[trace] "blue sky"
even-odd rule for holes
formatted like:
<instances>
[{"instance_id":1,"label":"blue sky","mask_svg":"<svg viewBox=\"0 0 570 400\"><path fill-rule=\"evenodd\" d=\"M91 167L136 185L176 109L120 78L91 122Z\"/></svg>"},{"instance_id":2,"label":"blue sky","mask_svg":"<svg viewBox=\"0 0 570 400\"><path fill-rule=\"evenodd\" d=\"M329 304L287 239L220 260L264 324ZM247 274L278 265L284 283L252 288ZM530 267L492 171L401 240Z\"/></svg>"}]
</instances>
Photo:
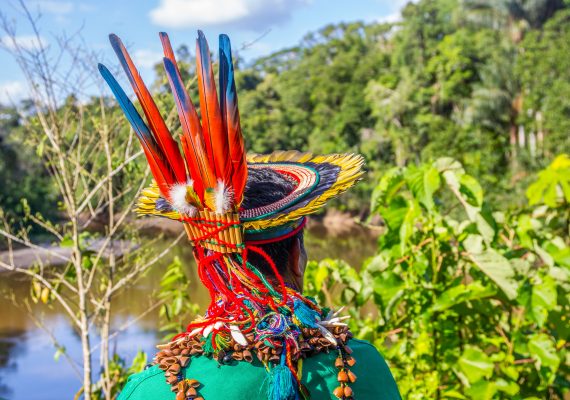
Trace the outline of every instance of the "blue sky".
<instances>
[{"instance_id":1,"label":"blue sky","mask_svg":"<svg viewBox=\"0 0 570 400\"><path fill-rule=\"evenodd\" d=\"M406 0L128 0L23 0L31 12L41 14L39 21L42 46L51 46L62 33L71 34L80 29L86 45L93 50L100 51L102 60L109 64L115 63L107 38L110 32L116 33L125 42L144 78L152 80L152 66L162 58L161 47L157 33L162 30L168 32L175 48L183 42L193 48L197 29L202 29L211 43L217 43L217 34L226 33L230 36L234 48L240 48L245 43L256 42L239 53L247 61L296 44L307 32L316 30L329 23L360 20L369 21L396 20ZM25 95L26 85L21 72L9 53L5 49L0 49L0 64L2 68L0 75L0 103L6 103L20 98ZM24 46L37 46L31 35L31 29L15 0L1 0L0 11L15 25L18 43ZM3 46L10 46L3 31L0 35Z\"/></svg>"}]
</instances>

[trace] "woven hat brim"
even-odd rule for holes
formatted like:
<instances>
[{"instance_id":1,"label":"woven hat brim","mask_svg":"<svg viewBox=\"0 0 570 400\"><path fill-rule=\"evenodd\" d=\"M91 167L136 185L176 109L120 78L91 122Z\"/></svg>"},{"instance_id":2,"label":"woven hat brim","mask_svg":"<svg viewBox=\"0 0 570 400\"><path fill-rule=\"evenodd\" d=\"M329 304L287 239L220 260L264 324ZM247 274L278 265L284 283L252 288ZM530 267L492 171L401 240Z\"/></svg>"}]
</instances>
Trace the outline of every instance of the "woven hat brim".
<instances>
[{"instance_id":1,"label":"woven hat brim","mask_svg":"<svg viewBox=\"0 0 570 400\"><path fill-rule=\"evenodd\" d=\"M262 230L276 227L290 223L303 217L318 212L330 200L354 186L363 176L364 161L362 156L350 153L346 154L314 155L310 153L294 151L278 151L267 155L253 154L248 154L248 168L269 168L298 180L299 184L293 193L280 201L275 205L266 206L263 210L240 210L240 218L245 230ZM178 220L182 219L180 214L172 208L166 200L161 197L157 185L153 184L142 191L135 211L140 215L153 215Z\"/></svg>"}]
</instances>

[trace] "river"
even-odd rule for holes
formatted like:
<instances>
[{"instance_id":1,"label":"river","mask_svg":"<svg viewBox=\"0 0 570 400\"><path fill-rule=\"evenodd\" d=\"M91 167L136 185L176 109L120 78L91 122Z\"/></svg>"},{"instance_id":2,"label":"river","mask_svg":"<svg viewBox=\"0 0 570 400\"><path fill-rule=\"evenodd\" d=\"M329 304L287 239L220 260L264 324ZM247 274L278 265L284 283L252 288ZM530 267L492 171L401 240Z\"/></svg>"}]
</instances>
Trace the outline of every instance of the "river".
<instances>
[{"instance_id":1,"label":"river","mask_svg":"<svg viewBox=\"0 0 570 400\"><path fill-rule=\"evenodd\" d=\"M81 386L80 381L65 357L55 358L56 351L48 334L37 326L22 308L21 300L29 295L30 285L28 280L16 275L3 273L0 278L0 399L21 400L54 400L71 399ZM178 245L160 264L155 265L149 273L117 298L115 303L112 324L114 329L129 326L112 340L111 349L125 358L128 366L139 349L146 352L150 359L154 353L154 345L160 341L160 336L156 331L157 309L132 323L132 321L146 311L150 302L149 296L156 290L165 267L175 254L188 264L191 281L191 298L203 308L206 304L206 292L197 281L190 246L186 243ZM375 238L368 232L362 229L332 238L318 225L307 231L305 242L310 259L319 260L327 257L343 259L354 266L359 266L364 259L372 255L375 249ZM42 320L45 328L65 346L66 353L80 364L81 357L80 340L59 309L42 305L33 307L36 317ZM13 291L18 307L5 295ZM98 353L93 358L98 360Z\"/></svg>"}]
</instances>

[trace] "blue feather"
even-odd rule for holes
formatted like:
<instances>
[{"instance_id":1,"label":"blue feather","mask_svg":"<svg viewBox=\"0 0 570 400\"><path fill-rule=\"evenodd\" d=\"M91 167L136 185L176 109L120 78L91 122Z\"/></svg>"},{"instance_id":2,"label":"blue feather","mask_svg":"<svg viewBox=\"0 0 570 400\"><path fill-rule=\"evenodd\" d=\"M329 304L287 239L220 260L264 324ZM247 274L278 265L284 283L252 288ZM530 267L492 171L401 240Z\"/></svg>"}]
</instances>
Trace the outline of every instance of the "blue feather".
<instances>
[{"instance_id":1,"label":"blue feather","mask_svg":"<svg viewBox=\"0 0 570 400\"><path fill-rule=\"evenodd\" d=\"M220 97L220 104L223 118L226 116L226 110L228 106L227 102L233 105L235 101L236 91L232 58L231 53L231 44L228 36L224 34L219 36L219 48L220 68L219 75Z\"/></svg>"},{"instance_id":2,"label":"blue feather","mask_svg":"<svg viewBox=\"0 0 570 400\"><path fill-rule=\"evenodd\" d=\"M119 37L114 34L109 34L109 40L113 49L115 52L129 80L134 87L137 83L135 80L133 75L130 70L129 66L125 57L122 51L122 43Z\"/></svg>"},{"instance_id":3,"label":"blue feather","mask_svg":"<svg viewBox=\"0 0 570 400\"><path fill-rule=\"evenodd\" d=\"M102 76L108 84L121 108L126 116L138 137L140 138L142 143L150 150L156 150L156 143L150 131L133 104L109 70L102 64L98 64L98 68Z\"/></svg>"},{"instance_id":4,"label":"blue feather","mask_svg":"<svg viewBox=\"0 0 570 400\"><path fill-rule=\"evenodd\" d=\"M169 170L169 165L165 161L165 157L156 142L148 127L143 120L133 104L109 70L102 64L98 64L98 68L101 74L111 89L120 106L140 141L145 150L147 157L152 157L155 164L159 165L159 168L154 170L152 174L160 174L160 176L154 176L162 191L167 187L161 187L165 179L162 169Z\"/></svg>"}]
</instances>

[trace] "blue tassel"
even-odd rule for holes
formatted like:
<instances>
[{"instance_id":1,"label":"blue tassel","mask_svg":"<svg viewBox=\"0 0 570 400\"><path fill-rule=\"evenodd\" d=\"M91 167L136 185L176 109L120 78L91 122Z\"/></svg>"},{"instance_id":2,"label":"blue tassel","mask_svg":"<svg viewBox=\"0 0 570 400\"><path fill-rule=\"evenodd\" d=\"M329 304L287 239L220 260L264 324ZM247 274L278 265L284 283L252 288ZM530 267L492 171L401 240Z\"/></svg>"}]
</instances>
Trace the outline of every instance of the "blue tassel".
<instances>
[{"instance_id":1,"label":"blue tassel","mask_svg":"<svg viewBox=\"0 0 570 400\"><path fill-rule=\"evenodd\" d=\"M295 299L294 304L294 315L300 323L302 327L317 328L316 323L319 317L319 313L308 306L304 302L299 300L300 299Z\"/></svg>"},{"instance_id":2,"label":"blue tassel","mask_svg":"<svg viewBox=\"0 0 570 400\"><path fill-rule=\"evenodd\" d=\"M267 400L298 400L299 397L295 381L291 372L285 364L285 353L283 352L281 356L281 363L272 369L266 379L265 384L267 384Z\"/></svg>"}]
</instances>

